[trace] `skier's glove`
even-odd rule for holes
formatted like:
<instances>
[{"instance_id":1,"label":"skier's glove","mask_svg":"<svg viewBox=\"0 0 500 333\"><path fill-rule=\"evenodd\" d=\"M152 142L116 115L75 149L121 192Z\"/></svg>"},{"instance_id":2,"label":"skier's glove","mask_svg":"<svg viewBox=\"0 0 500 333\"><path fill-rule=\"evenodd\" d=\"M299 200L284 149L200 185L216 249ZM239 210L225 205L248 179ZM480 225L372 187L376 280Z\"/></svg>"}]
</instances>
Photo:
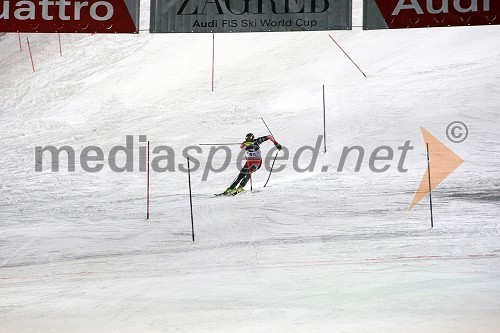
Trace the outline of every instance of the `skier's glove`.
<instances>
[{"instance_id":1,"label":"skier's glove","mask_svg":"<svg viewBox=\"0 0 500 333\"><path fill-rule=\"evenodd\" d=\"M280 144L276 144L275 147L279 150L281 151L282 150L282 146Z\"/></svg>"}]
</instances>

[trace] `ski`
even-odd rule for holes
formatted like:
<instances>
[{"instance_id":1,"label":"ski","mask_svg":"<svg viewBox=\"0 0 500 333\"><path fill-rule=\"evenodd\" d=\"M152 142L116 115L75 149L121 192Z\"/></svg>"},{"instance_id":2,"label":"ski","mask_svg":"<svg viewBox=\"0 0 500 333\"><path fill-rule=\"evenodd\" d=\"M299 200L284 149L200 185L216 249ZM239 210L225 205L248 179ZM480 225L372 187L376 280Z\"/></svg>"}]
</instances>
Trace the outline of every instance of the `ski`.
<instances>
[{"instance_id":1,"label":"ski","mask_svg":"<svg viewBox=\"0 0 500 333\"><path fill-rule=\"evenodd\" d=\"M238 192L234 192L226 194L224 192L222 193L218 193L214 194L216 197L227 196L229 197L238 195L239 194L243 193L246 191L242 191Z\"/></svg>"},{"instance_id":2,"label":"ski","mask_svg":"<svg viewBox=\"0 0 500 333\"><path fill-rule=\"evenodd\" d=\"M219 193L220 194L215 194L216 197L219 197L224 196L229 197L237 195L239 193L233 193L229 194Z\"/></svg>"},{"instance_id":3,"label":"ski","mask_svg":"<svg viewBox=\"0 0 500 333\"><path fill-rule=\"evenodd\" d=\"M215 195L216 197L227 196L233 196L237 194L235 193L227 193L227 194L223 192L224 193L216 193Z\"/></svg>"}]
</instances>

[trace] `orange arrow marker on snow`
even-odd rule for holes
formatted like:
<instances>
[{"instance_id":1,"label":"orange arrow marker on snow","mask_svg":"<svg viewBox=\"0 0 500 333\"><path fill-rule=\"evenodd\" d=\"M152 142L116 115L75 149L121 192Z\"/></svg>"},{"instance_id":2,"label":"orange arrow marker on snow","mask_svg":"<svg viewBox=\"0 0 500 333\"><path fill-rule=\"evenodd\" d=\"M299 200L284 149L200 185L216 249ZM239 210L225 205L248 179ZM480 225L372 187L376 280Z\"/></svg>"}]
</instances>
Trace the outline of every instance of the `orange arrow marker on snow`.
<instances>
[{"instance_id":1,"label":"orange arrow marker on snow","mask_svg":"<svg viewBox=\"0 0 500 333\"><path fill-rule=\"evenodd\" d=\"M429 145L430 168L431 174L430 181L431 185L429 190L429 181L428 168L426 171L415 194L412 202L409 209L411 209L430 193L430 191L434 189L442 182L456 169L461 165L464 161L444 144L424 128L420 126L424 141Z\"/></svg>"}]
</instances>

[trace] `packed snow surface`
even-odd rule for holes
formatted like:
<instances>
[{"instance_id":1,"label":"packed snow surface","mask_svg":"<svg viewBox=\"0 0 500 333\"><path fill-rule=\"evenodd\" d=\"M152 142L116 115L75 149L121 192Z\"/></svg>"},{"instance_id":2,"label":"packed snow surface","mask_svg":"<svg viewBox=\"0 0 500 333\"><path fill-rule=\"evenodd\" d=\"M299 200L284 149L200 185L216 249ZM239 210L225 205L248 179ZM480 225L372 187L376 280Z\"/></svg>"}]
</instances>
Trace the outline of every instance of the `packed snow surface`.
<instances>
[{"instance_id":1,"label":"packed snow surface","mask_svg":"<svg viewBox=\"0 0 500 333\"><path fill-rule=\"evenodd\" d=\"M500 26L364 31L355 26L352 31L276 33L215 34L215 91L211 91L212 34L193 34L81 35L61 34L62 53L60 57L57 34L21 34L22 53L17 34L0 35L0 319L2 332L315 332L500 332L500 111ZM213 194L224 190L239 172L234 163L239 146L229 146L234 155L230 168L202 180L211 146L201 146L200 168L192 173L193 207L196 242L192 243L187 174L179 171L178 164L186 165L182 149L202 143L240 143L248 131L260 136L269 134L260 117L265 119L276 139L290 150L291 160L275 162L286 169L273 175L264 189L268 173L264 167L253 175L253 188L237 196L216 198ZM77 163L74 173L68 170L63 156L60 171L52 173L50 157L44 158L43 172L35 172L35 146L72 146L78 157L85 146L98 145L107 157L113 146L125 145L127 135L134 135L134 172L115 173L106 162L101 172L88 173ZM425 128L463 159L464 163L433 192L434 228L430 228L428 197L411 210L407 209L427 167L426 149L419 125ZM151 172L151 215L146 221L146 173L139 170L139 135L146 135L152 148L167 145L175 151L175 172ZM327 153L321 148L313 173L293 171L291 159L301 146L314 146L323 131L323 84L325 88ZM377 161L377 166L390 165L388 172L371 172L368 157L378 146L390 146L394 152L393 161ZM465 122L469 130L468 139L459 144L448 141L445 128L453 121ZM337 171L343 147L362 146L366 152L359 172L355 171L356 154L350 155L342 172ZM400 147L409 139L413 148L404 162L407 172L398 171ZM366 79L332 41L329 34L345 49L366 75ZM143 2L141 28L147 28L148 2ZM311 152L305 152L297 162L304 168L312 158ZM223 152L216 153L212 163L217 167L223 164ZM36 70L33 74L26 41L28 36ZM360 21L360 3L355 3L355 23ZM264 155L272 149L272 143L262 144Z\"/></svg>"}]
</instances>

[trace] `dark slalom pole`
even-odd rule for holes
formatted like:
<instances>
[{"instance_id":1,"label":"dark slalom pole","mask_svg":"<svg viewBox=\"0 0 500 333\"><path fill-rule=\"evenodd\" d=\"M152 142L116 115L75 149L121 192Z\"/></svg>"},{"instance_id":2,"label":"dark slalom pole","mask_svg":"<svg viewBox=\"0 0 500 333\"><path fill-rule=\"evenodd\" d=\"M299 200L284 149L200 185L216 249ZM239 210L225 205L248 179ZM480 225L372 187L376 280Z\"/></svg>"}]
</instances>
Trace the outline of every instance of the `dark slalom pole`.
<instances>
[{"instance_id":1,"label":"dark slalom pole","mask_svg":"<svg viewBox=\"0 0 500 333\"><path fill-rule=\"evenodd\" d=\"M279 152L277 152L274 158L269 175L267 180L264 186L265 188L271 176L272 170L274 166L275 161ZM273 138L275 138L267 124L263 118L262 116L261 119L266 127Z\"/></svg>"},{"instance_id":2,"label":"dark slalom pole","mask_svg":"<svg viewBox=\"0 0 500 333\"><path fill-rule=\"evenodd\" d=\"M146 219L149 220L150 210L150 143L148 140L147 145L147 210Z\"/></svg>"},{"instance_id":3,"label":"dark slalom pole","mask_svg":"<svg viewBox=\"0 0 500 333\"><path fill-rule=\"evenodd\" d=\"M326 112L325 95L325 87L323 84L323 115L324 135L323 137L324 141L324 152L326 153L327 150L326 145Z\"/></svg>"},{"instance_id":4,"label":"dark slalom pole","mask_svg":"<svg viewBox=\"0 0 500 333\"><path fill-rule=\"evenodd\" d=\"M212 53L212 88L212 93L214 90L214 84L215 66L215 33L213 33Z\"/></svg>"},{"instance_id":5,"label":"dark slalom pole","mask_svg":"<svg viewBox=\"0 0 500 333\"><path fill-rule=\"evenodd\" d=\"M430 144L426 143L427 154L428 168L428 174L429 192L430 210L431 224L431 228L433 228L433 212L432 197L431 178L430 158L429 155L429 145Z\"/></svg>"},{"instance_id":6,"label":"dark slalom pole","mask_svg":"<svg viewBox=\"0 0 500 333\"><path fill-rule=\"evenodd\" d=\"M193 243L195 241L194 226L193 213L192 194L191 184L190 167L190 160L188 156L187 160L188 166L188 178L189 188L190 206L191 221L192 231L192 239Z\"/></svg>"}]
</instances>

